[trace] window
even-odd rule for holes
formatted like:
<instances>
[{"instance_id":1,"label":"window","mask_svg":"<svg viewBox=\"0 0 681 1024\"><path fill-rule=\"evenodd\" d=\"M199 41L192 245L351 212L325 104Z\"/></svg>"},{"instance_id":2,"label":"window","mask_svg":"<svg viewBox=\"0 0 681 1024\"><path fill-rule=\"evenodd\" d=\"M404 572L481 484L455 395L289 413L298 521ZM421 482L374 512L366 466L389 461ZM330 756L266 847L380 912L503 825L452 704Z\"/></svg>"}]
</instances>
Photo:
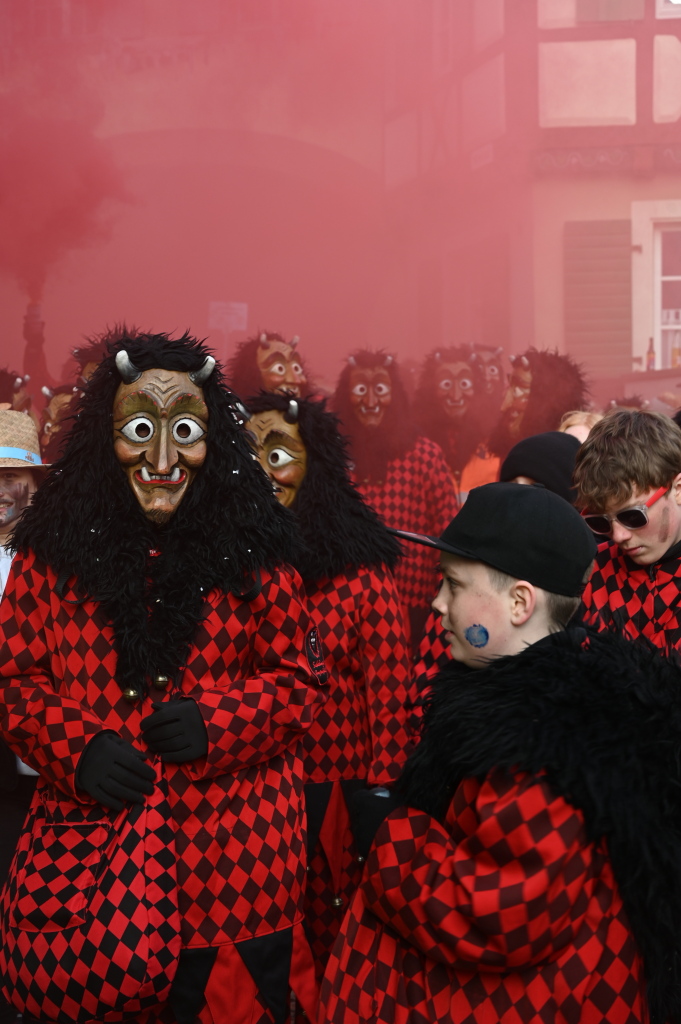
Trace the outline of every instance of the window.
<instances>
[{"instance_id":1,"label":"window","mask_svg":"<svg viewBox=\"0 0 681 1024\"><path fill-rule=\"evenodd\" d=\"M560 127L614 125L631 125L636 123L636 40L631 38L618 39L544 42L539 44L539 115L541 127Z\"/></svg>"},{"instance_id":2,"label":"window","mask_svg":"<svg viewBox=\"0 0 681 1024\"><path fill-rule=\"evenodd\" d=\"M681 368L681 199L644 200L631 203L632 240L632 356L634 369L644 370L649 363L650 340L653 339L654 369Z\"/></svg>"},{"instance_id":3,"label":"window","mask_svg":"<svg viewBox=\"0 0 681 1024\"><path fill-rule=\"evenodd\" d=\"M656 0L656 18L681 18L681 0Z\"/></svg>"},{"instance_id":4,"label":"window","mask_svg":"<svg viewBox=\"0 0 681 1024\"><path fill-rule=\"evenodd\" d=\"M645 12L645 0L538 0L538 26L543 29L568 28L591 23L642 20ZM674 0L664 0L664 2L672 4ZM661 4L663 0L656 0Z\"/></svg>"},{"instance_id":5,"label":"window","mask_svg":"<svg viewBox=\"0 0 681 1024\"><path fill-rule=\"evenodd\" d=\"M656 319L656 351L660 358L659 368L681 368L681 222L657 227L655 237Z\"/></svg>"}]
</instances>

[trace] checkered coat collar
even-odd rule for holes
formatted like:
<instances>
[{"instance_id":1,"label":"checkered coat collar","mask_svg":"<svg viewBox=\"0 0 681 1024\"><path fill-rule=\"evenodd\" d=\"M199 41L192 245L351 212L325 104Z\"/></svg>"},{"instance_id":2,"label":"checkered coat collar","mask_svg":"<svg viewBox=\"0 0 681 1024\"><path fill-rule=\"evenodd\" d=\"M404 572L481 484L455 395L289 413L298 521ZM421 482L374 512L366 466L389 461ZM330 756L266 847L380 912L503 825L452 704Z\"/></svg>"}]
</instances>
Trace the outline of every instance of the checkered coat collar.
<instances>
[{"instance_id":1,"label":"checkered coat collar","mask_svg":"<svg viewBox=\"0 0 681 1024\"><path fill-rule=\"evenodd\" d=\"M657 652L610 634L587 633L580 629L557 633L516 656L500 659L481 670L463 670L453 662L436 678L425 716L423 739L405 769L401 784L406 803L442 818L459 782L466 777L482 777L495 767L545 773L552 790L583 811L589 838L595 842L606 839L617 882L645 965L651 1022L681 1019L681 826L681 768L678 752L681 747L681 692L678 669Z\"/></svg>"}]
</instances>

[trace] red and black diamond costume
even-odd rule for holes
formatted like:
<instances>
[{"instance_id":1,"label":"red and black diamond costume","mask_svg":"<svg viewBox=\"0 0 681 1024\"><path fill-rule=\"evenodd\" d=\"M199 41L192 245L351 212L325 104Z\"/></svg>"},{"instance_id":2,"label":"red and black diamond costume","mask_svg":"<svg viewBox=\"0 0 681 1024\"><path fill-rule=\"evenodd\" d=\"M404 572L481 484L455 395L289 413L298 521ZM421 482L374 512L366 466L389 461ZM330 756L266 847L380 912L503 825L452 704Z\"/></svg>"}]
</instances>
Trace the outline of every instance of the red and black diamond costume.
<instances>
[{"instance_id":1,"label":"red and black diamond costume","mask_svg":"<svg viewBox=\"0 0 681 1024\"><path fill-rule=\"evenodd\" d=\"M403 617L391 572L400 550L397 543L349 482L346 452L336 418L324 410L324 403L308 399L297 402L296 420L307 455L307 470L293 506L301 530L302 548L293 562L301 574L312 617L319 631L329 675L327 701L317 711L303 742L310 855L307 878L306 919L317 968L321 976L349 902L359 883L362 871L351 829L348 804L356 788L392 784L406 761L409 742L407 721L410 674L409 650L405 635ZM279 396L262 395L247 402L252 416L269 409L288 410L289 401Z\"/></svg>"},{"instance_id":2,"label":"red and black diamond costume","mask_svg":"<svg viewBox=\"0 0 681 1024\"><path fill-rule=\"evenodd\" d=\"M112 816L76 784L78 762L92 737L109 729L141 750L146 748L140 721L168 694L153 684L168 677L173 698L194 700L208 735L206 756L178 764L150 760L166 781L174 834L182 949L175 979L185 1001L151 1009L139 1017L155 1021L283 1022L288 1011L289 980L304 1006L314 1008L315 984L310 952L302 928L305 867L302 755L301 740L323 695L318 641L293 571L276 568L291 549L291 522L256 466L217 367L202 388L210 416L206 461L168 525L156 527L145 518L113 453L110 411L119 380L112 355L103 362L88 385L64 454L15 536L18 550L0 613L1 730L10 747L40 773L38 788L4 899L3 928L25 929L11 957L0 951L4 992L30 1014L49 1020L49 1006L36 1007L36 989L45 993L70 963L69 930L64 930L57 967L52 952L43 959L40 932L29 922L41 900L49 931L60 931L79 890L64 883L68 850L53 864L34 861L35 841L46 821L71 822L61 833L66 848L85 820L111 826ZM142 335L119 339L137 366L192 371L204 361L206 350L191 340ZM126 885L121 881L119 914L109 925L108 941L126 942ZM104 947L92 954L103 981L101 1019L106 1011L106 987L114 985ZM32 986L16 982L19 955L30 966ZM78 1019L78 995L73 985L73 1020ZM137 701L123 697L129 688L140 692Z\"/></svg>"},{"instance_id":3,"label":"red and black diamond costume","mask_svg":"<svg viewBox=\"0 0 681 1024\"><path fill-rule=\"evenodd\" d=\"M681 589L678 582L681 577L681 544L674 545L657 563L641 566L631 560L614 544L606 543L600 544L593 572L583 594L581 613L584 623L603 631L615 630L631 640L642 636L657 647L667 651L681 649Z\"/></svg>"},{"instance_id":4,"label":"red and black diamond costume","mask_svg":"<svg viewBox=\"0 0 681 1024\"><path fill-rule=\"evenodd\" d=\"M341 419L343 431L349 436L355 484L365 501L379 513L389 527L437 536L451 520L458 508L454 484L442 449L433 441L419 434L412 422L408 400L395 357L379 352L358 349L350 358L340 375L333 399L333 407ZM395 569L395 581L410 622L412 644L417 644L430 603L437 589L434 579L437 560L428 549L413 550L410 544L404 551ZM351 374L356 370L386 370L391 380L392 397L378 426L367 426L356 417L350 395Z\"/></svg>"},{"instance_id":5,"label":"red and black diamond costume","mask_svg":"<svg viewBox=\"0 0 681 1024\"><path fill-rule=\"evenodd\" d=\"M384 479L380 481L358 480L357 486L365 501L380 514L388 526L420 533L438 536L456 513L457 505L451 477L441 449L432 441L424 437L418 437L413 446L403 456L393 459L387 464ZM395 570L395 579L403 602L410 607L428 607L437 589L436 571L439 561L428 548L405 551Z\"/></svg>"},{"instance_id":6,"label":"red and black diamond costume","mask_svg":"<svg viewBox=\"0 0 681 1024\"><path fill-rule=\"evenodd\" d=\"M554 1024L557 1020L582 1024L660 1024L678 1017L681 1001L678 917L681 906L680 770L676 761L681 725L677 671L656 652L634 647L618 638L578 630L551 635L516 656L499 659L487 669L467 670L453 664L438 677L426 716L424 735L399 784L406 806L392 812L378 829L364 875L323 979L321 1023L356 1024L369 1020L388 1024Z\"/></svg>"}]
</instances>

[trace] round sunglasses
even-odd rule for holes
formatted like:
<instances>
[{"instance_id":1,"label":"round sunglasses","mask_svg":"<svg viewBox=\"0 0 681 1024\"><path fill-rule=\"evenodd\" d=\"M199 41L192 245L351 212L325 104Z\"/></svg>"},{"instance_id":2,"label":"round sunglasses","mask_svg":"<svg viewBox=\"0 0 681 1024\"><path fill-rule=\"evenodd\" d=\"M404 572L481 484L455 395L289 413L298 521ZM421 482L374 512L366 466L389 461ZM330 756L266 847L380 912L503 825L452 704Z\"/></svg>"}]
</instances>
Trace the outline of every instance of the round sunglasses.
<instances>
[{"instance_id":1,"label":"round sunglasses","mask_svg":"<svg viewBox=\"0 0 681 1024\"><path fill-rule=\"evenodd\" d=\"M612 524L615 520L628 530L637 530L648 524L648 509L669 491L669 487L665 486L660 488L642 505L623 509L614 514L594 514L586 512L581 513L585 522L595 534L608 535L612 532Z\"/></svg>"}]
</instances>

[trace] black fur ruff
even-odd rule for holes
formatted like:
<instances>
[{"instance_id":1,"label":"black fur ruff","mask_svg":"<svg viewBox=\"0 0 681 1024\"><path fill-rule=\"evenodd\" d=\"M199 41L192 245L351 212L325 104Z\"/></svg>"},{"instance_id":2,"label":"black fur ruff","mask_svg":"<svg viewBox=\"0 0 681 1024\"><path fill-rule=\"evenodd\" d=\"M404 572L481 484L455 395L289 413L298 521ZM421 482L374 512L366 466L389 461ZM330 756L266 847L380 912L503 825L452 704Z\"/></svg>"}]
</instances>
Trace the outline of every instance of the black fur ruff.
<instances>
[{"instance_id":1,"label":"black fur ruff","mask_svg":"<svg viewBox=\"0 0 681 1024\"><path fill-rule=\"evenodd\" d=\"M122 689L132 687L144 693L149 680L159 673L175 678L184 664L209 591L214 588L241 593L251 588L256 570L290 561L293 553L293 516L274 499L269 483L256 463L218 365L202 389L209 413L207 457L176 512L165 526L155 526L146 519L116 458L113 445L112 413L114 397L121 382L114 360L115 352L124 347L137 368L188 371L199 369L209 350L188 335L178 339L122 328L109 345L110 355L102 362L84 390L62 455L20 520L14 534L14 550L34 550L38 559L59 573L69 572L68 598L96 598L113 627L118 660L116 678Z\"/></svg>"},{"instance_id":2,"label":"black fur ruff","mask_svg":"<svg viewBox=\"0 0 681 1024\"><path fill-rule=\"evenodd\" d=\"M422 809L442 820L456 787L463 778L483 776L493 768L524 770L534 774L545 768L550 788L583 811L590 840L606 838L612 865L645 968L651 1024L681 1021L681 678L678 667L667 662L659 652L609 634L585 634L585 630L570 630L553 635L518 655L497 660L482 670L466 670L452 662L437 678L427 703L422 741L406 765L399 787L406 803Z\"/></svg>"},{"instance_id":3,"label":"black fur ruff","mask_svg":"<svg viewBox=\"0 0 681 1024\"><path fill-rule=\"evenodd\" d=\"M350 480L348 466L347 441L339 434L337 417L327 411L325 400L298 399L298 425L307 455L307 471L299 489L293 509L300 529L302 543L294 564L304 580L313 581L334 577L350 569L386 567L392 570L401 552L399 544L376 512L367 505ZM262 393L248 400L248 408L251 415L273 409L286 412L290 400L283 395Z\"/></svg>"}]
</instances>

